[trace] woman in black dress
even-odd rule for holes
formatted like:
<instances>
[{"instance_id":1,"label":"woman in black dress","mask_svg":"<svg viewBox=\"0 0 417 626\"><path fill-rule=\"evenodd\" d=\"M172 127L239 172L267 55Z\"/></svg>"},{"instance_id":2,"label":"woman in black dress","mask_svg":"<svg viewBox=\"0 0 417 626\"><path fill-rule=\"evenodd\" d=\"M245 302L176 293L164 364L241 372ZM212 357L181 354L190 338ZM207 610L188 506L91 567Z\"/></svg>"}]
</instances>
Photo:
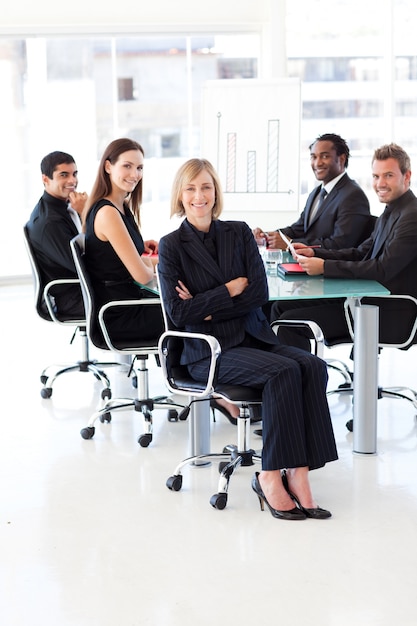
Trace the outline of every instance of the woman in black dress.
<instances>
[{"instance_id":1,"label":"woman in black dress","mask_svg":"<svg viewBox=\"0 0 417 626\"><path fill-rule=\"evenodd\" d=\"M104 152L100 162L96 179L84 212L84 228L86 235L86 245L85 256L86 264L94 286L95 294L99 307L110 301L135 299L151 296L150 292L142 289L135 283L146 284L153 278L157 260L158 244L155 240L143 241L139 228L140 221L139 214L142 197L142 183L144 152L140 144L128 138L122 138L111 142ZM136 308L118 308L116 312L108 312L106 319L106 323L114 340L122 342L136 336L146 339L158 338L163 330L163 320L159 304Z\"/></svg>"}]
</instances>

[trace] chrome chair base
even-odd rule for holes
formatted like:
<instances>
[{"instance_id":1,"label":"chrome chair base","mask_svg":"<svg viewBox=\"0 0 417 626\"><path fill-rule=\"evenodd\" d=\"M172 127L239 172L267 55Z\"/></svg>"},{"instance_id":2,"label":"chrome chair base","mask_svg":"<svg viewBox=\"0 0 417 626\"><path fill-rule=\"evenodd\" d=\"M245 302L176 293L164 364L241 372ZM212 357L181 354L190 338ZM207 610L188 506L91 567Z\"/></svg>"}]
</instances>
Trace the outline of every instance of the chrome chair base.
<instances>
[{"instance_id":1,"label":"chrome chair base","mask_svg":"<svg viewBox=\"0 0 417 626\"><path fill-rule=\"evenodd\" d=\"M92 415L86 427L82 428L80 432L83 439L90 439L94 437L95 433L95 423L99 419L101 423L110 423L112 419L111 412L120 410L133 409L137 412L142 414L144 422L144 431L138 438L138 442L141 447L148 447L152 441L153 437L153 421L152 410L157 409L168 408L168 421L172 422L181 419L186 419L186 415L182 418L183 405L177 403L168 396L149 397L148 382L148 370L146 367L146 356L141 355L135 358L134 364L136 383L138 392L136 398L111 398L111 395L104 398L104 402L100 408ZM179 414L177 409L181 409Z\"/></svg>"},{"instance_id":2,"label":"chrome chair base","mask_svg":"<svg viewBox=\"0 0 417 626\"><path fill-rule=\"evenodd\" d=\"M222 510L226 507L228 499L228 493L230 480L236 470L240 467L254 466L255 462L261 463L261 455L247 445L250 425L250 413L249 406L246 404L240 407L240 415L237 419L237 445L233 444L226 445L221 453L212 453L200 454L188 457L179 463L175 469L173 474L166 480L166 486L173 491L179 491L182 487L183 479L182 470L187 466L192 465L199 466L208 464L213 460L220 460L218 468L220 473L217 492L211 496L210 503L215 509ZM230 401L229 397L225 398Z\"/></svg>"}]
</instances>

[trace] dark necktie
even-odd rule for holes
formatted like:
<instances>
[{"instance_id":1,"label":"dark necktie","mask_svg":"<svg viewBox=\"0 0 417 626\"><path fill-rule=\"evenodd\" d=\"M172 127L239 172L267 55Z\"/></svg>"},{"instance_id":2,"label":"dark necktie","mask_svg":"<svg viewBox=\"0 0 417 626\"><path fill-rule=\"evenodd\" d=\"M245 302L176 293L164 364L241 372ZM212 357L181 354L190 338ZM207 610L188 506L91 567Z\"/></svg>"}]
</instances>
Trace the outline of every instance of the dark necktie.
<instances>
[{"instance_id":1,"label":"dark necktie","mask_svg":"<svg viewBox=\"0 0 417 626\"><path fill-rule=\"evenodd\" d=\"M327 192L324 187L323 187L320 192L318 201L315 206L311 211L309 217L309 225L310 225L317 213L317 212L323 201L326 197L327 196Z\"/></svg>"},{"instance_id":2,"label":"dark necktie","mask_svg":"<svg viewBox=\"0 0 417 626\"><path fill-rule=\"evenodd\" d=\"M383 213L380 217L378 221L377 228L376 228L374 240L372 248L370 252L370 258L375 258L380 248L382 242L385 240L387 232L387 224L389 215L387 211L388 207L387 205Z\"/></svg>"}]
</instances>

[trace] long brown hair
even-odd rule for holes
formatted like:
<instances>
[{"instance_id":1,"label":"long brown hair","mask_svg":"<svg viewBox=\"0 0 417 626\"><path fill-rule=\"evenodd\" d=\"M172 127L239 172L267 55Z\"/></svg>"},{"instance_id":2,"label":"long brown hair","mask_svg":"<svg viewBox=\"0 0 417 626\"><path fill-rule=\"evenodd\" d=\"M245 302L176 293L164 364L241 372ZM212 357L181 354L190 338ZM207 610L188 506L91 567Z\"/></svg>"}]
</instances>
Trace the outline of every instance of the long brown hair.
<instances>
[{"instance_id":1,"label":"long brown hair","mask_svg":"<svg viewBox=\"0 0 417 626\"><path fill-rule=\"evenodd\" d=\"M144 151L141 145L137 142L129 138L120 138L111 142L105 150L100 161L96 178L83 213L83 223L85 223L86 218L92 206L98 201L104 198L110 194L112 190L112 186L109 175L106 171L105 166L106 161L109 161L112 165L116 163L121 154L128 151L135 150L140 151L144 157ZM131 211L139 227L140 225L140 208L142 200L142 187L143 177L126 199L125 203Z\"/></svg>"}]
</instances>

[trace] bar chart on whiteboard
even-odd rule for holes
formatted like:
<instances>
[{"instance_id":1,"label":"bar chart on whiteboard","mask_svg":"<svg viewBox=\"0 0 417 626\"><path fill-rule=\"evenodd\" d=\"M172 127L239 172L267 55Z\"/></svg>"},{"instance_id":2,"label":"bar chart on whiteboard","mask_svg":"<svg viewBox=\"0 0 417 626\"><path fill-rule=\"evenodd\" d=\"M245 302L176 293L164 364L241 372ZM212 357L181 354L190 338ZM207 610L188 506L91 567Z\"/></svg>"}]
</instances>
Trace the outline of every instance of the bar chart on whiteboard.
<instances>
[{"instance_id":1,"label":"bar chart on whiteboard","mask_svg":"<svg viewBox=\"0 0 417 626\"><path fill-rule=\"evenodd\" d=\"M251 80L229 80L207 81L204 88L203 109L203 119L202 156L209 159L215 166L220 176L224 192L227 196L228 207L237 209L252 206L256 195L256 206L268 210L297 210L299 188L300 84L298 80L287 79L273 81Z\"/></svg>"},{"instance_id":2,"label":"bar chart on whiteboard","mask_svg":"<svg viewBox=\"0 0 417 626\"><path fill-rule=\"evenodd\" d=\"M266 135L265 139L266 145L266 165L265 188L263 191L270 192L279 192L278 182L279 178L279 139L280 119L266 119ZM236 181L237 153L237 132L227 132L226 149L226 180L225 191L233 193L237 191ZM250 192L257 192L256 168L257 164L257 150L252 150L248 149L246 153L246 172L245 191ZM220 133L221 113L219 111L218 116L219 129L218 130L219 146L221 137Z\"/></svg>"}]
</instances>

